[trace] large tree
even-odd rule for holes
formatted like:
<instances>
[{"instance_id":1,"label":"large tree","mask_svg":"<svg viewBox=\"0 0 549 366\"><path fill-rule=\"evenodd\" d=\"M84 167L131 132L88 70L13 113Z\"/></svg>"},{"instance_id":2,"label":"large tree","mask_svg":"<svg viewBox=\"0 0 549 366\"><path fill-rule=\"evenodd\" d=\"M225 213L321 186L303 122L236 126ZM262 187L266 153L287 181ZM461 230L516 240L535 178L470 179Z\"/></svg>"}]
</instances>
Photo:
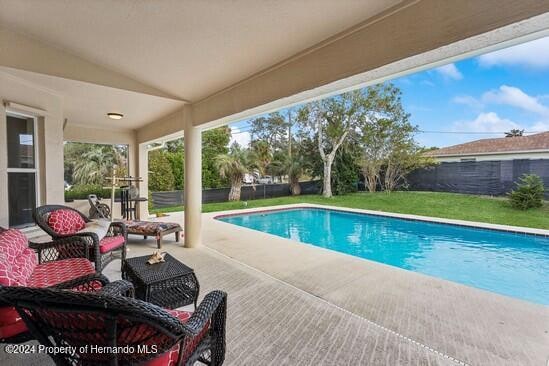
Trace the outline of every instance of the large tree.
<instances>
[{"instance_id":1,"label":"large tree","mask_svg":"<svg viewBox=\"0 0 549 366\"><path fill-rule=\"evenodd\" d=\"M410 115L406 113L401 101L401 91L392 84L386 83L367 88L368 110L367 123L362 124L360 139L362 146L362 171L369 191L373 192L380 186L387 191L391 191L404 184L406 180L406 175L412 170L427 165L432 164L432 160L424 157L423 152L413 137L418 131L417 126L410 124Z\"/></svg>"},{"instance_id":2,"label":"large tree","mask_svg":"<svg viewBox=\"0 0 549 366\"><path fill-rule=\"evenodd\" d=\"M367 108L367 100L362 90L358 90L349 92L330 98L310 103L303 107L300 113L300 120L303 126L309 130L316 140L318 150L323 166L323 197L332 197L332 187L331 183L332 175L332 165L336 156L337 151L350 135L354 134L360 126L365 120Z\"/></svg>"},{"instance_id":3,"label":"large tree","mask_svg":"<svg viewBox=\"0 0 549 366\"><path fill-rule=\"evenodd\" d=\"M288 120L279 112L275 112L265 116L256 118L250 121L250 133L252 141L264 141L271 147L273 151L281 150L286 148L288 141Z\"/></svg>"}]
</instances>

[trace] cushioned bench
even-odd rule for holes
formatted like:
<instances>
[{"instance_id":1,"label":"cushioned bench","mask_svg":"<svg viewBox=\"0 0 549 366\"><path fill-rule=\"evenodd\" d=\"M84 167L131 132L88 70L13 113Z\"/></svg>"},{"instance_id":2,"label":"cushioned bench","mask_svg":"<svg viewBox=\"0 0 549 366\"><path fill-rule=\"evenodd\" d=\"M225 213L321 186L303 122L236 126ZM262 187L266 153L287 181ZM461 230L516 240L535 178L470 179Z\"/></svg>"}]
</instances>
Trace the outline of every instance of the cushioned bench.
<instances>
[{"instance_id":1,"label":"cushioned bench","mask_svg":"<svg viewBox=\"0 0 549 366\"><path fill-rule=\"evenodd\" d=\"M179 224L175 223L161 222L147 221L129 220L125 220L124 223L126 227L128 234L142 235L146 240L148 236L154 236L157 241L157 247L160 249L162 246L162 242L163 236L173 233L175 233L176 242L179 242L180 238L180 233L183 229Z\"/></svg>"}]
</instances>

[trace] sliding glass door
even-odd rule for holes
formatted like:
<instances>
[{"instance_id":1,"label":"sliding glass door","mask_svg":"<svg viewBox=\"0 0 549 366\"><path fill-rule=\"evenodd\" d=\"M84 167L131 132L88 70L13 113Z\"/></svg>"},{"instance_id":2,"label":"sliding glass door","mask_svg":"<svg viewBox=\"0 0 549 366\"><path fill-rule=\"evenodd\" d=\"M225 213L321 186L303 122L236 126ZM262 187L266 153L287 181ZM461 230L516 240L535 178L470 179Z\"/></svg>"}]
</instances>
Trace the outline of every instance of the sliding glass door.
<instances>
[{"instance_id":1,"label":"sliding glass door","mask_svg":"<svg viewBox=\"0 0 549 366\"><path fill-rule=\"evenodd\" d=\"M37 204L37 181L38 175L36 151L36 122L35 118L16 114L7 114L7 127L8 187L9 223L9 227L23 227L33 225L32 213Z\"/></svg>"}]
</instances>

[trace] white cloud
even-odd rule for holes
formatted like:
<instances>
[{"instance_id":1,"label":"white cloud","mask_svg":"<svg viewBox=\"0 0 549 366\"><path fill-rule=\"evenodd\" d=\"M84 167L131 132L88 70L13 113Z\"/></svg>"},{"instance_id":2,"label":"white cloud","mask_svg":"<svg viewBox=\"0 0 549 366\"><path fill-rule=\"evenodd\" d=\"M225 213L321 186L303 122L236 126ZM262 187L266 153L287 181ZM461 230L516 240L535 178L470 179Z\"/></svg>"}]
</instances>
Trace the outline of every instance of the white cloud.
<instances>
[{"instance_id":1,"label":"white cloud","mask_svg":"<svg viewBox=\"0 0 549 366\"><path fill-rule=\"evenodd\" d=\"M237 142L240 146L244 147L248 147L249 144L251 140L251 136L249 132L247 131L242 131L239 127L235 126L230 126L231 130L231 139L229 144L231 145L235 142Z\"/></svg>"},{"instance_id":2,"label":"white cloud","mask_svg":"<svg viewBox=\"0 0 549 366\"><path fill-rule=\"evenodd\" d=\"M549 37L539 39L518 45L486 54L478 57L478 61L480 65L485 67L500 66L519 66L536 69L545 69L549 68Z\"/></svg>"},{"instance_id":3,"label":"white cloud","mask_svg":"<svg viewBox=\"0 0 549 366\"><path fill-rule=\"evenodd\" d=\"M529 128L528 127L528 131L537 132L542 132L549 131L549 121L541 121L534 124Z\"/></svg>"},{"instance_id":4,"label":"white cloud","mask_svg":"<svg viewBox=\"0 0 549 366\"><path fill-rule=\"evenodd\" d=\"M543 105L537 98L527 94L520 89L512 86L502 85L498 90L494 90L484 93L481 99L486 103L504 104L519 108L523 110L535 113L544 116L549 116L549 107Z\"/></svg>"},{"instance_id":5,"label":"white cloud","mask_svg":"<svg viewBox=\"0 0 549 366\"><path fill-rule=\"evenodd\" d=\"M474 120L468 121L459 121L454 123L454 130L456 131L479 132L492 133L502 132L517 128L521 129L520 125L508 119L502 118L498 116L496 112L490 112L486 113L480 113Z\"/></svg>"},{"instance_id":6,"label":"white cloud","mask_svg":"<svg viewBox=\"0 0 549 366\"><path fill-rule=\"evenodd\" d=\"M450 79L457 80L461 80L463 77L462 73L461 73L455 65L455 64L452 63L433 69L445 78Z\"/></svg>"},{"instance_id":7,"label":"white cloud","mask_svg":"<svg viewBox=\"0 0 549 366\"><path fill-rule=\"evenodd\" d=\"M457 104L462 104L476 110L479 110L483 108L483 103L476 98L472 96L468 95L460 95L462 96L457 96L452 99L452 103L453 102Z\"/></svg>"}]
</instances>

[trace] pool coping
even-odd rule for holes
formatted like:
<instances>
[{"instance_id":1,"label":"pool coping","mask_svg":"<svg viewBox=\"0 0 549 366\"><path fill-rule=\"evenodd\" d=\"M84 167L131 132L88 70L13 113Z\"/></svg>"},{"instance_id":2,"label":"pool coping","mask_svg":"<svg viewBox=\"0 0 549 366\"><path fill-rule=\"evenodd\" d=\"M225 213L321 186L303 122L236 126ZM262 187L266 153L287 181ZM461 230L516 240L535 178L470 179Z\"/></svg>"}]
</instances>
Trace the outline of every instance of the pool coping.
<instances>
[{"instance_id":1,"label":"pool coping","mask_svg":"<svg viewBox=\"0 0 549 366\"><path fill-rule=\"evenodd\" d=\"M212 217L217 220L227 217L238 216L242 215L292 210L293 209L317 209L356 213L365 215L386 217L407 220L441 224L480 229L517 234L538 236L542 237L549 238L549 230L497 224L486 223L482 222L443 218L410 214L395 213L391 212L343 207L337 206L303 203L285 205L254 208L222 211L224 212Z\"/></svg>"}]
</instances>

